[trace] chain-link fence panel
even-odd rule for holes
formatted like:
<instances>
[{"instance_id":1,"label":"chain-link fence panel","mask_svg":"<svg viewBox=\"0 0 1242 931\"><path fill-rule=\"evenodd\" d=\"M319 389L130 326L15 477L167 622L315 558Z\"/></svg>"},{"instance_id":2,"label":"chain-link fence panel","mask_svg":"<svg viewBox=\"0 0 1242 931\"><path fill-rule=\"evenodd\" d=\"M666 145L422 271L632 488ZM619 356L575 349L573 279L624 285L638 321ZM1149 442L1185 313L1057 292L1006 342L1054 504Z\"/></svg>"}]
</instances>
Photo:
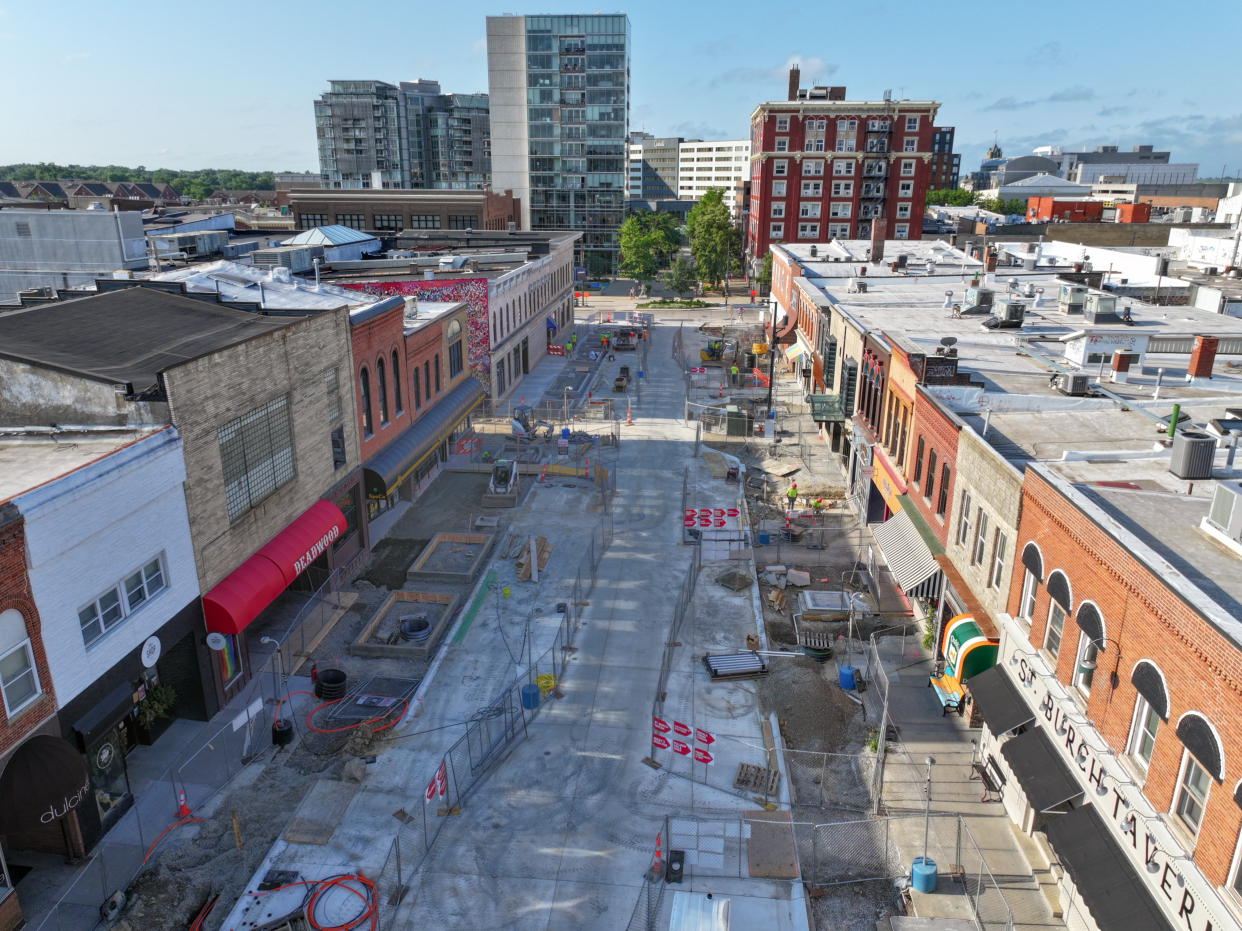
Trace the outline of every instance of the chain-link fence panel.
<instances>
[{"instance_id":1,"label":"chain-link fence panel","mask_svg":"<svg viewBox=\"0 0 1242 931\"><path fill-rule=\"evenodd\" d=\"M684 875L690 879L707 876L741 878L749 876L749 871L745 839L749 832L742 818L669 818L669 851L684 852Z\"/></svg>"},{"instance_id":2,"label":"chain-link fence panel","mask_svg":"<svg viewBox=\"0 0 1242 931\"><path fill-rule=\"evenodd\" d=\"M828 753L784 749L781 753L790 787L792 799L795 805L839 809L863 813L873 811L872 781L876 755L867 748L856 754Z\"/></svg>"},{"instance_id":3,"label":"chain-link fence panel","mask_svg":"<svg viewBox=\"0 0 1242 931\"><path fill-rule=\"evenodd\" d=\"M661 922L666 884L662 876L646 875L643 880L634 910L626 927L626 931L659 931L662 926Z\"/></svg>"}]
</instances>

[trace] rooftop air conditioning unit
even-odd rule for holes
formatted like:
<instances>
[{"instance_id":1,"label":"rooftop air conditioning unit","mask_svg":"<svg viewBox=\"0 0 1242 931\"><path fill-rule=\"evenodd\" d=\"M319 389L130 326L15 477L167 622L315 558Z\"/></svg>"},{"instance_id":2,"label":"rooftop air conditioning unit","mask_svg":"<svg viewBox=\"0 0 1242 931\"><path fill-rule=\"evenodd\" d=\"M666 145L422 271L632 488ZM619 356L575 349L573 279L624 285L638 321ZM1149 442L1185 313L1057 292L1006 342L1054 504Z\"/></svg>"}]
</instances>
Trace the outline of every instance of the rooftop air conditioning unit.
<instances>
[{"instance_id":1,"label":"rooftop air conditioning unit","mask_svg":"<svg viewBox=\"0 0 1242 931\"><path fill-rule=\"evenodd\" d=\"M1177 478L1187 480L1211 479L1217 440L1205 432L1194 430L1183 430L1176 433L1173 440L1172 455L1169 469Z\"/></svg>"},{"instance_id":2,"label":"rooftop air conditioning unit","mask_svg":"<svg viewBox=\"0 0 1242 931\"><path fill-rule=\"evenodd\" d=\"M1003 301L993 307L993 316L982 322L982 326L989 329L1010 328L1020 329L1024 324L1025 305L1018 301Z\"/></svg>"},{"instance_id":3,"label":"rooftop air conditioning unit","mask_svg":"<svg viewBox=\"0 0 1242 931\"><path fill-rule=\"evenodd\" d=\"M1242 481L1230 480L1218 482L1215 488L1208 516L1203 520L1206 524L1224 534L1232 540L1237 541L1242 540L1242 490Z\"/></svg>"},{"instance_id":4,"label":"rooftop air conditioning unit","mask_svg":"<svg viewBox=\"0 0 1242 931\"><path fill-rule=\"evenodd\" d=\"M1063 394L1070 396L1084 396L1088 393L1089 381L1088 376L1083 373L1061 373L1057 380L1057 390Z\"/></svg>"},{"instance_id":5,"label":"rooftop air conditioning unit","mask_svg":"<svg viewBox=\"0 0 1242 931\"><path fill-rule=\"evenodd\" d=\"M971 287L967 289L966 298L966 303L969 306L982 307L991 307L994 302L994 293L993 289L981 287Z\"/></svg>"}]
</instances>

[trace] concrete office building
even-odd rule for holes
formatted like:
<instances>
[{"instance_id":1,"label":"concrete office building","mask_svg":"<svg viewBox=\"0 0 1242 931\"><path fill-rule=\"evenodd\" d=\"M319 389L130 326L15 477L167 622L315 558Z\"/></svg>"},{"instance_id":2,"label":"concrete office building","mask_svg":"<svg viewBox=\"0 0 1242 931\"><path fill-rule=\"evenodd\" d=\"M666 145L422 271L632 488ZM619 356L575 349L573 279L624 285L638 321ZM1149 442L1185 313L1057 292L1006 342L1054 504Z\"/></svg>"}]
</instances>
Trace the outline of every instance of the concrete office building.
<instances>
[{"instance_id":1,"label":"concrete office building","mask_svg":"<svg viewBox=\"0 0 1242 931\"><path fill-rule=\"evenodd\" d=\"M330 81L330 88L314 104L319 153L321 183L325 188L362 189L412 188L477 189L490 182L490 130L487 94L445 94L437 81L421 80L395 85L379 81Z\"/></svg>"},{"instance_id":2,"label":"concrete office building","mask_svg":"<svg viewBox=\"0 0 1242 931\"><path fill-rule=\"evenodd\" d=\"M487 18L489 85L493 119L493 184L498 189L511 189L522 205L524 230L581 230L576 259L600 272L615 268L618 258L617 232L625 216L629 114L630 23L624 14L561 16L503 16Z\"/></svg>"},{"instance_id":3,"label":"concrete office building","mask_svg":"<svg viewBox=\"0 0 1242 931\"><path fill-rule=\"evenodd\" d=\"M743 185L750 177L751 140L721 140L715 141L685 140L679 147L679 159L677 197L697 201L710 189L719 188L724 190L724 201L736 219L741 208L740 193Z\"/></svg>"},{"instance_id":4,"label":"concrete office building","mask_svg":"<svg viewBox=\"0 0 1242 931\"><path fill-rule=\"evenodd\" d=\"M960 154L954 152L955 127L934 127L932 134L932 151L931 172L928 190L954 189L958 187L960 172Z\"/></svg>"},{"instance_id":5,"label":"concrete office building","mask_svg":"<svg viewBox=\"0 0 1242 931\"><path fill-rule=\"evenodd\" d=\"M659 201L675 199L697 201L711 188L723 189L725 202L736 219L740 214L744 186L750 175L750 157L751 145L749 140L722 140L718 141L686 140L679 137L655 137L645 133L631 133L629 151L629 201Z\"/></svg>"},{"instance_id":6,"label":"concrete office building","mask_svg":"<svg viewBox=\"0 0 1242 931\"><path fill-rule=\"evenodd\" d=\"M115 271L145 269L149 266L141 213L98 210L43 210L18 208L0 211L0 304L17 302L19 291L35 288L70 288L90 285L98 276L111 277Z\"/></svg>"}]
</instances>

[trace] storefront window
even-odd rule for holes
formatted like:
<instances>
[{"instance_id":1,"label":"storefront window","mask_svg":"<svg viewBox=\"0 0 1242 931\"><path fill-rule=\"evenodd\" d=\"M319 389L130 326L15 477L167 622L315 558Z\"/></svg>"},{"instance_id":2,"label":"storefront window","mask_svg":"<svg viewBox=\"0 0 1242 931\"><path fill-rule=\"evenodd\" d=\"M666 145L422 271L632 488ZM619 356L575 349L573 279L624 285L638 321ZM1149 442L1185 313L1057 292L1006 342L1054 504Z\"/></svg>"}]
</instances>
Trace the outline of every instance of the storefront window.
<instances>
[{"instance_id":1,"label":"storefront window","mask_svg":"<svg viewBox=\"0 0 1242 931\"><path fill-rule=\"evenodd\" d=\"M1197 762L1193 757L1187 754L1185 766L1179 787L1175 811L1192 834L1196 834L1201 824L1210 782L1210 776Z\"/></svg>"},{"instance_id":2,"label":"storefront window","mask_svg":"<svg viewBox=\"0 0 1242 931\"><path fill-rule=\"evenodd\" d=\"M334 551L339 549L358 529L358 519L356 501L356 489L351 488L335 502L345 519L345 525L340 536L333 544Z\"/></svg>"},{"instance_id":3,"label":"storefront window","mask_svg":"<svg viewBox=\"0 0 1242 931\"><path fill-rule=\"evenodd\" d=\"M1059 603L1053 601L1050 607L1049 618L1045 642L1045 648L1055 660L1058 655L1062 637L1062 633L1065 616L1065 611Z\"/></svg>"},{"instance_id":4,"label":"storefront window","mask_svg":"<svg viewBox=\"0 0 1242 931\"><path fill-rule=\"evenodd\" d=\"M123 721L119 726L110 730L87 751L87 763L100 820L105 821L111 812L130 794L130 790L124 760L130 730Z\"/></svg>"},{"instance_id":5,"label":"storefront window","mask_svg":"<svg viewBox=\"0 0 1242 931\"><path fill-rule=\"evenodd\" d=\"M1145 770L1150 763L1154 749L1154 744L1159 723L1159 717L1156 711L1140 696L1137 700L1134 718L1135 724L1130 749L1130 754Z\"/></svg>"},{"instance_id":6,"label":"storefront window","mask_svg":"<svg viewBox=\"0 0 1242 931\"><path fill-rule=\"evenodd\" d=\"M217 651L218 660L220 665L221 681L227 687L232 680L241 673L240 664L240 658L238 654L238 640L237 635L225 634L226 643L224 647Z\"/></svg>"}]
</instances>

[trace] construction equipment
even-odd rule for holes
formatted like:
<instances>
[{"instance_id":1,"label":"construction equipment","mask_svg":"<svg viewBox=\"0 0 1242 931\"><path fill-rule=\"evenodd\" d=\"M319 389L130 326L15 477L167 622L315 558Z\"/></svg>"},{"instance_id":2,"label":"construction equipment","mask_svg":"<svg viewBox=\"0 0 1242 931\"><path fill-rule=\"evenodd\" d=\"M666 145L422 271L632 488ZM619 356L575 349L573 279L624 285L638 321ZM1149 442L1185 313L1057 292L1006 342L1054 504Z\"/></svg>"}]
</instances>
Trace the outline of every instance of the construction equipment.
<instances>
[{"instance_id":1,"label":"construction equipment","mask_svg":"<svg viewBox=\"0 0 1242 931\"><path fill-rule=\"evenodd\" d=\"M622 392L627 389L630 378L630 369L628 365L624 365L620 367L619 373L614 382L614 392Z\"/></svg>"},{"instance_id":2,"label":"construction equipment","mask_svg":"<svg viewBox=\"0 0 1242 931\"><path fill-rule=\"evenodd\" d=\"M489 482L488 495L511 495L516 492L518 480L518 470L514 461L506 459L500 459L494 464Z\"/></svg>"},{"instance_id":3,"label":"construction equipment","mask_svg":"<svg viewBox=\"0 0 1242 931\"><path fill-rule=\"evenodd\" d=\"M512 435L533 439L541 436L548 437L552 436L554 431L554 425L545 421L535 419L533 409L528 405L520 405L512 409L511 420Z\"/></svg>"},{"instance_id":4,"label":"construction equipment","mask_svg":"<svg viewBox=\"0 0 1242 931\"><path fill-rule=\"evenodd\" d=\"M700 361L718 361L722 358L724 350L724 344L723 340L709 340L707 348L700 350Z\"/></svg>"}]
</instances>

